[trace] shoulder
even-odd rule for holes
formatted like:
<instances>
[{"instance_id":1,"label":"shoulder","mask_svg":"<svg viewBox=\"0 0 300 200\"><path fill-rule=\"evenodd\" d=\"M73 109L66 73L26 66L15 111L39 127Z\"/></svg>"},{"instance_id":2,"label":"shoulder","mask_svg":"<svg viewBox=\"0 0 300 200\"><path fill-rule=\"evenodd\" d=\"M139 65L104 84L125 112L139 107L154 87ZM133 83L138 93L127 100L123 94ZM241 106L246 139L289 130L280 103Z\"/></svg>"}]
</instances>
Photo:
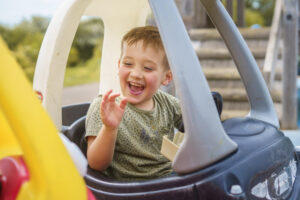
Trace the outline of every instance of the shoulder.
<instances>
[{"instance_id":1,"label":"shoulder","mask_svg":"<svg viewBox=\"0 0 300 200\"><path fill-rule=\"evenodd\" d=\"M100 107L100 104L102 100L102 95L99 95L95 98L94 98L89 107L88 111L87 115L88 114L96 109Z\"/></svg>"},{"instance_id":2,"label":"shoulder","mask_svg":"<svg viewBox=\"0 0 300 200\"><path fill-rule=\"evenodd\" d=\"M86 124L92 121L96 120L97 123L100 119L100 107L102 99L102 95L99 95L95 98L94 98L89 107L87 112L86 119Z\"/></svg>"},{"instance_id":3,"label":"shoulder","mask_svg":"<svg viewBox=\"0 0 300 200\"><path fill-rule=\"evenodd\" d=\"M102 124L100 114L100 104L103 96L99 95L91 103L87 113L85 124L86 132L86 136L96 136L98 133Z\"/></svg>"},{"instance_id":4,"label":"shoulder","mask_svg":"<svg viewBox=\"0 0 300 200\"><path fill-rule=\"evenodd\" d=\"M179 99L161 90L158 90L154 96L155 99L160 102L175 104L179 104Z\"/></svg>"},{"instance_id":5,"label":"shoulder","mask_svg":"<svg viewBox=\"0 0 300 200\"><path fill-rule=\"evenodd\" d=\"M100 94L98 96L93 99L92 104L94 103L101 102L103 96L104 95Z\"/></svg>"}]
</instances>

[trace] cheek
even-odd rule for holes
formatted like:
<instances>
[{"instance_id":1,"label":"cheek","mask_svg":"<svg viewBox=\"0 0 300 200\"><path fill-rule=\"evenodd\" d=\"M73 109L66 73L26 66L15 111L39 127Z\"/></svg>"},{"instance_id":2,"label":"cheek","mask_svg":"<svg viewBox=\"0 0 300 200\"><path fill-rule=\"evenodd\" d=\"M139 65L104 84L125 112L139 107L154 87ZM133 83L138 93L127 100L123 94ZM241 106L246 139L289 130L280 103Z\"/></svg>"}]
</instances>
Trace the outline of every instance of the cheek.
<instances>
[{"instance_id":1,"label":"cheek","mask_svg":"<svg viewBox=\"0 0 300 200\"><path fill-rule=\"evenodd\" d=\"M157 87L157 84L159 87L160 84L157 76L155 75L149 75L148 77L147 75L146 81L149 86L151 85L153 87Z\"/></svg>"},{"instance_id":2,"label":"cheek","mask_svg":"<svg viewBox=\"0 0 300 200\"><path fill-rule=\"evenodd\" d=\"M122 78L126 77L126 76L128 73L129 72L121 68L118 70L118 74L120 78Z\"/></svg>"}]
</instances>

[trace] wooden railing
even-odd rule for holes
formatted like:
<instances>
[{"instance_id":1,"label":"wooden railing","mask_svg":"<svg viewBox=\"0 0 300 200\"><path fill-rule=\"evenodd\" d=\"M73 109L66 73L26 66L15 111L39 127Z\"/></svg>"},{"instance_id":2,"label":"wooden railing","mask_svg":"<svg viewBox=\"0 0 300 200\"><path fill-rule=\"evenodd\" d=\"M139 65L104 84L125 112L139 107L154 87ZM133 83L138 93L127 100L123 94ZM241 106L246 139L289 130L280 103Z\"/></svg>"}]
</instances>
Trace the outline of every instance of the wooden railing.
<instances>
[{"instance_id":1,"label":"wooden railing","mask_svg":"<svg viewBox=\"0 0 300 200\"><path fill-rule=\"evenodd\" d=\"M182 16L187 29L194 28L198 28L213 27L213 25L210 20L200 2L200 0L175 0L175 1L180 12ZM235 0L236 2L236 14L237 12L236 22L237 26L241 27L245 26L245 19L244 15L245 5L245 0ZM222 1L230 15L233 16L233 13L235 13L234 8L234 0L222 0Z\"/></svg>"},{"instance_id":2,"label":"wooden railing","mask_svg":"<svg viewBox=\"0 0 300 200\"><path fill-rule=\"evenodd\" d=\"M298 4L298 0L277 0L276 3L268 45L266 55L265 62L263 70L263 74L270 90L274 89L273 88L273 84L275 76L279 49L279 41L282 40L283 42L282 48L283 56L282 89L282 112L281 129L297 129L297 84L296 86L297 78L298 38L298 11L299 13Z\"/></svg>"},{"instance_id":3,"label":"wooden railing","mask_svg":"<svg viewBox=\"0 0 300 200\"><path fill-rule=\"evenodd\" d=\"M282 14L283 28L283 63L283 103L282 128L287 129L297 129L297 75L298 41L298 11L299 13L298 6L298 0L284 0L283 3L283 16Z\"/></svg>"},{"instance_id":4,"label":"wooden railing","mask_svg":"<svg viewBox=\"0 0 300 200\"><path fill-rule=\"evenodd\" d=\"M244 27L245 25L245 18L244 14L245 6L245 1L243 0L236 0L237 2L237 14L236 25L240 27ZM233 0L225 0L225 5L228 12L231 16L232 18L233 16L233 11L234 9L233 4Z\"/></svg>"},{"instance_id":5,"label":"wooden railing","mask_svg":"<svg viewBox=\"0 0 300 200\"><path fill-rule=\"evenodd\" d=\"M272 23L269 40L267 48L265 60L263 70L263 74L266 82L270 91L273 89L273 85L275 73L278 57L279 42L281 37L282 20L283 0L277 0L276 2Z\"/></svg>"},{"instance_id":6,"label":"wooden railing","mask_svg":"<svg viewBox=\"0 0 300 200\"><path fill-rule=\"evenodd\" d=\"M283 59L283 64L282 81L283 85L282 94L282 114L281 127L285 129L293 129L297 128L297 89L296 85L297 77L298 37L298 11L298 0L276 0L275 10L265 59L265 63L263 69L263 74L270 90L272 90L274 81L279 49L279 40L283 41L282 55ZM202 28L213 27L202 6L199 0L175 0L186 25L187 29L194 28ZM237 16L237 20L236 22L237 26L245 26L244 9L245 9L244 0L236 0ZM229 14L233 16L234 0L222 0Z\"/></svg>"}]
</instances>

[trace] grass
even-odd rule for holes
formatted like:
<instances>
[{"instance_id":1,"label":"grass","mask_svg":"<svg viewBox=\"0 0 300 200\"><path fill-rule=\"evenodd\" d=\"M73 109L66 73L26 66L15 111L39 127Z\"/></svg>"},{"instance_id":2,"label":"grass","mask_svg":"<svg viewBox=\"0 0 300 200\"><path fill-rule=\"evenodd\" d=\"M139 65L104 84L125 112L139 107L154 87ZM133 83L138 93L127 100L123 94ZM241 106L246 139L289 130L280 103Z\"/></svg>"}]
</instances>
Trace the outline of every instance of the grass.
<instances>
[{"instance_id":1,"label":"grass","mask_svg":"<svg viewBox=\"0 0 300 200\"><path fill-rule=\"evenodd\" d=\"M100 61L99 57L95 56L89 60L85 63L79 64L78 66L74 67L68 67L66 70L64 81L64 87L78 85L90 83L95 82L99 82L100 78Z\"/></svg>"}]
</instances>

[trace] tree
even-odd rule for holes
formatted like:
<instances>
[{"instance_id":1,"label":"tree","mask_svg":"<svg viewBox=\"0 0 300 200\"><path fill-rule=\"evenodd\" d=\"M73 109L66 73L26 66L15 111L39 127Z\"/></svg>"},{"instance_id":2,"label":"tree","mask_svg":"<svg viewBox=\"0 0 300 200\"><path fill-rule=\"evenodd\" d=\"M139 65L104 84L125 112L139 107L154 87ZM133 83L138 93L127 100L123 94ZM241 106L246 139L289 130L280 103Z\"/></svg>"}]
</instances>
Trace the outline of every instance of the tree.
<instances>
[{"instance_id":1,"label":"tree","mask_svg":"<svg viewBox=\"0 0 300 200\"><path fill-rule=\"evenodd\" d=\"M0 24L0 33L3 38L13 52L17 60L20 64L26 73L29 79L32 80L39 51L45 33L49 23L49 19L37 16L33 16L30 20L24 20L15 26L13 27L8 27ZM85 62L93 57L95 46L98 46L103 37L103 24L101 20L94 18L89 18L91 19L84 20L80 23L71 48L69 55L67 66L70 67L75 67L79 64L85 63Z\"/></svg>"},{"instance_id":2,"label":"tree","mask_svg":"<svg viewBox=\"0 0 300 200\"><path fill-rule=\"evenodd\" d=\"M264 20L264 26L270 26L272 21L273 13L275 5L275 0L246 0L246 4L245 2L246 8L247 8L252 11L260 13Z\"/></svg>"},{"instance_id":3,"label":"tree","mask_svg":"<svg viewBox=\"0 0 300 200\"><path fill-rule=\"evenodd\" d=\"M93 55L94 48L97 43L99 40L99 38L103 38L103 34L104 30L103 24L101 20L96 18L94 18L87 20L83 21L80 23L74 39L73 46L77 49L79 54L80 60L85 61L91 58Z\"/></svg>"}]
</instances>

